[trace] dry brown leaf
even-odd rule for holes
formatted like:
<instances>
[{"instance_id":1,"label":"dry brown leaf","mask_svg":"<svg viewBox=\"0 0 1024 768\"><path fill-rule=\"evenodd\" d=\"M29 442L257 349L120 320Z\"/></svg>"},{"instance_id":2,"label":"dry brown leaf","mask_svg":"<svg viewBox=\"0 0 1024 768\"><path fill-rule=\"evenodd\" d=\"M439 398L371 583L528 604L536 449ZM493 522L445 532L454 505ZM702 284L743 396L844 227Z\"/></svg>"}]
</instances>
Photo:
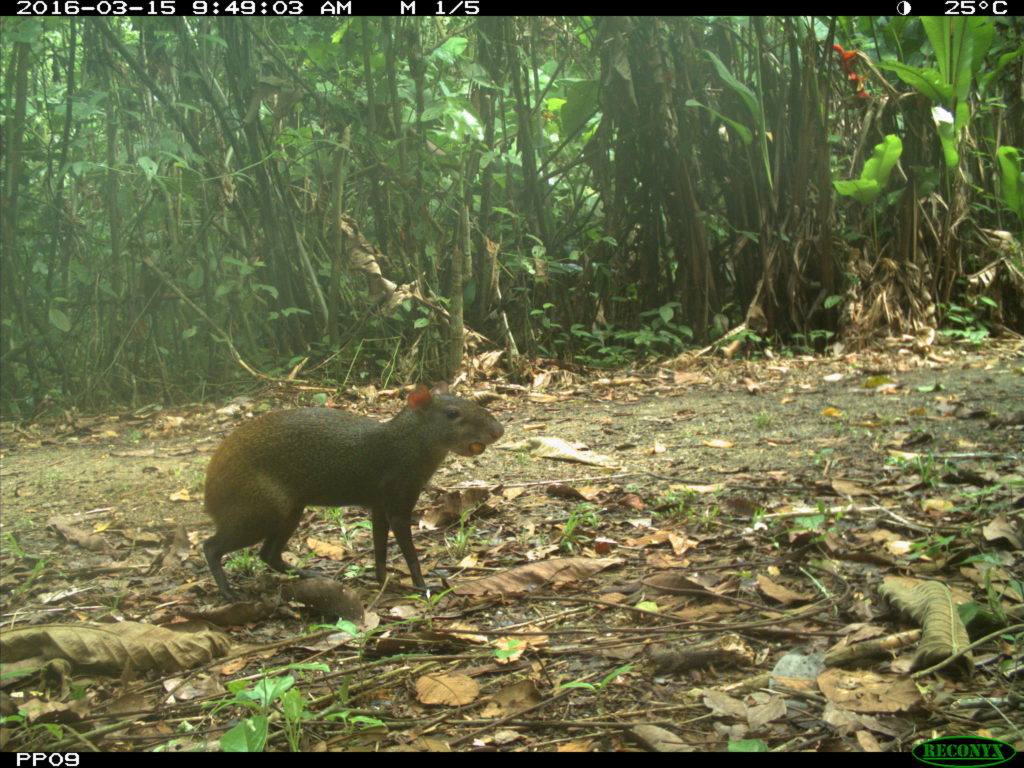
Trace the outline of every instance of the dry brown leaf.
<instances>
[{"instance_id":1,"label":"dry brown leaf","mask_svg":"<svg viewBox=\"0 0 1024 768\"><path fill-rule=\"evenodd\" d=\"M589 753L593 748L593 740L584 740L580 741L565 742L558 744L555 751L561 753Z\"/></svg>"},{"instance_id":2,"label":"dry brown leaf","mask_svg":"<svg viewBox=\"0 0 1024 768\"><path fill-rule=\"evenodd\" d=\"M430 705L461 706L475 701L479 694L479 687L473 678L463 674L455 673L438 675L425 675L416 680L416 688L417 698L421 703Z\"/></svg>"},{"instance_id":3,"label":"dry brown leaf","mask_svg":"<svg viewBox=\"0 0 1024 768\"><path fill-rule=\"evenodd\" d=\"M1022 549L1022 543L1019 523L1015 525L1004 513L999 513L981 529L987 541L995 541L1004 540L1013 548L1018 550Z\"/></svg>"},{"instance_id":4,"label":"dry brown leaf","mask_svg":"<svg viewBox=\"0 0 1024 768\"><path fill-rule=\"evenodd\" d=\"M923 705L923 699L914 681L907 677L884 676L870 671L846 671L835 668L830 668L821 672L817 678L819 688L826 697L839 708L857 712L883 713L906 712Z\"/></svg>"},{"instance_id":5,"label":"dry brown leaf","mask_svg":"<svg viewBox=\"0 0 1024 768\"><path fill-rule=\"evenodd\" d=\"M489 718L505 717L530 708L540 703L543 697L533 680L525 679L502 687L491 699L483 709L480 717Z\"/></svg>"},{"instance_id":6,"label":"dry brown leaf","mask_svg":"<svg viewBox=\"0 0 1024 768\"><path fill-rule=\"evenodd\" d=\"M563 583L583 580L604 569L622 562L620 558L609 558L598 560L583 558L559 558L525 565L493 576L461 583L453 589L453 593L459 595L477 595L492 594L509 595L535 590L538 585Z\"/></svg>"},{"instance_id":7,"label":"dry brown leaf","mask_svg":"<svg viewBox=\"0 0 1024 768\"><path fill-rule=\"evenodd\" d=\"M840 479L834 479L831 484L833 489L840 495L845 496L857 496L870 495L872 491L852 481Z\"/></svg>"},{"instance_id":8,"label":"dry brown leaf","mask_svg":"<svg viewBox=\"0 0 1024 768\"><path fill-rule=\"evenodd\" d=\"M787 588L775 582L763 574L758 576L758 584L763 593L769 597L785 605L807 602L814 598L808 595L798 593Z\"/></svg>"},{"instance_id":9,"label":"dry brown leaf","mask_svg":"<svg viewBox=\"0 0 1024 768\"><path fill-rule=\"evenodd\" d=\"M310 551L320 557L335 561L339 561L351 557L353 554L352 550L344 546L312 537L307 537L306 544Z\"/></svg>"},{"instance_id":10,"label":"dry brown leaf","mask_svg":"<svg viewBox=\"0 0 1024 768\"><path fill-rule=\"evenodd\" d=\"M52 518L48 523L70 542L93 552L109 552L112 548L101 536L88 533L77 526L72 524L64 518Z\"/></svg>"},{"instance_id":11,"label":"dry brown leaf","mask_svg":"<svg viewBox=\"0 0 1024 768\"><path fill-rule=\"evenodd\" d=\"M652 725L638 725L631 729L632 735L644 748L651 752L664 752L668 753L685 752L694 752L693 747L683 743L681 737L667 729Z\"/></svg>"},{"instance_id":12,"label":"dry brown leaf","mask_svg":"<svg viewBox=\"0 0 1024 768\"><path fill-rule=\"evenodd\" d=\"M136 672L152 670L177 671L199 665L227 652L230 642L225 634L218 632L179 633L160 626L136 622L122 622L114 624L53 624L6 630L0 638L0 657L8 663L22 658L40 656L45 659L63 659L72 664L75 669L117 675L129 667Z\"/></svg>"}]
</instances>

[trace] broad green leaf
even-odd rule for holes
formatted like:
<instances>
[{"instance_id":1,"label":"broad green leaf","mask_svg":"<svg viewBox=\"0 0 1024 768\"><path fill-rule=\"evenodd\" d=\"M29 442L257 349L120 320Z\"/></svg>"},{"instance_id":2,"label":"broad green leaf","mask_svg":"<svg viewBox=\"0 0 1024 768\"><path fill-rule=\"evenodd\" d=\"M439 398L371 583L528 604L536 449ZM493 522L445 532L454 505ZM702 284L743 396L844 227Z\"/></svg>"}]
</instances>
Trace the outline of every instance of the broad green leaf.
<instances>
[{"instance_id":1,"label":"broad green leaf","mask_svg":"<svg viewBox=\"0 0 1024 768\"><path fill-rule=\"evenodd\" d=\"M728 752L768 752L767 744L762 739L746 739L738 741L732 741L728 743Z\"/></svg>"},{"instance_id":2,"label":"broad green leaf","mask_svg":"<svg viewBox=\"0 0 1024 768\"><path fill-rule=\"evenodd\" d=\"M186 279L186 282L189 287L194 290L199 290L203 285L205 274L201 266L195 266L189 273Z\"/></svg>"},{"instance_id":3,"label":"broad green leaf","mask_svg":"<svg viewBox=\"0 0 1024 768\"><path fill-rule=\"evenodd\" d=\"M1024 46L1020 46L1016 50L1001 55L994 67L985 71L979 78L979 91L983 93L987 90L988 84L1006 67L1024 54Z\"/></svg>"},{"instance_id":4,"label":"broad green leaf","mask_svg":"<svg viewBox=\"0 0 1024 768\"><path fill-rule=\"evenodd\" d=\"M713 53L709 51L704 51L711 60L720 78L741 97L755 121L759 126L761 122L760 111L757 99L753 91L747 86L735 78L721 60Z\"/></svg>"},{"instance_id":5,"label":"broad green leaf","mask_svg":"<svg viewBox=\"0 0 1024 768\"><path fill-rule=\"evenodd\" d=\"M63 332L69 332L71 325L69 318L63 311L56 307L51 307L49 310L49 320L57 329Z\"/></svg>"},{"instance_id":6,"label":"broad green leaf","mask_svg":"<svg viewBox=\"0 0 1024 768\"><path fill-rule=\"evenodd\" d=\"M147 156L138 157L137 164L146 176L147 180L151 180L156 176L159 165Z\"/></svg>"},{"instance_id":7,"label":"broad green leaf","mask_svg":"<svg viewBox=\"0 0 1024 768\"><path fill-rule=\"evenodd\" d=\"M968 102L965 100L957 103L955 113L954 129L957 136L959 137L970 122L970 110Z\"/></svg>"},{"instance_id":8,"label":"broad green leaf","mask_svg":"<svg viewBox=\"0 0 1024 768\"><path fill-rule=\"evenodd\" d=\"M861 175L861 181L876 181L879 187L879 192L887 184L889 176L902 154L902 142L898 136L887 134L881 142L875 146L873 156L866 162Z\"/></svg>"},{"instance_id":9,"label":"broad green leaf","mask_svg":"<svg viewBox=\"0 0 1024 768\"><path fill-rule=\"evenodd\" d=\"M933 117L942 148L947 168L953 168L957 166L959 159L957 148L955 121L946 110L936 107L933 111Z\"/></svg>"},{"instance_id":10,"label":"broad green leaf","mask_svg":"<svg viewBox=\"0 0 1024 768\"><path fill-rule=\"evenodd\" d=\"M952 74L950 30L953 19L933 16L925 16L921 18L921 22L932 45L935 54L937 67L944 83L952 83Z\"/></svg>"},{"instance_id":11,"label":"broad green leaf","mask_svg":"<svg viewBox=\"0 0 1024 768\"><path fill-rule=\"evenodd\" d=\"M944 81L940 73L932 68L915 67L896 61L881 61L877 66L895 72L900 78L905 83L935 102L942 104L948 104L952 95L952 87Z\"/></svg>"},{"instance_id":12,"label":"broad green leaf","mask_svg":"<svg viewBox=\"0 0 1024 768\"><path fill-rule=\"evenodd\" d=\"M572 136L578 131L596 114L598 107L597 99L599 90L597 80L583 80L569 83L566 89L567 100L558 113L565 136Z\"/></svg>"},{"instance_id":13,"label":"broad green leaf","mask_svg":"<svg viewBox=\"0 0 1024 768\"><path fill-rule=\"evenodd\" d=\"M1000 169L1000 195L1003 202L1020 220L1024 222L1024 173L1021 168L1020 152L1014 147L1002 146L995 151Z\"/></svg>"},{"instance_id":14,"label":"broad green leaf","mask_svg":"<svg viewBox=\"0 0 1024 768\"><path fill-rule=\"evenodd\" d=\"M256 716L243 720L222 735L219 739L223 752L262 752L266 742L268 731L268 716Z\"/></svg>"},{"instance_id":15,"label":"broad green leaf","mask_svg":"<svg viewBox=\"0 0 1024 768\"><path fill-rule=\"evenodd\" d=\"M860 179L849 181L834 181L833 183L838 193L842 195L852 197L858 202L865 204L869 204L878 198L881 193L881 189L876 180L869 180Z\"/></svg>"}]
</instances>

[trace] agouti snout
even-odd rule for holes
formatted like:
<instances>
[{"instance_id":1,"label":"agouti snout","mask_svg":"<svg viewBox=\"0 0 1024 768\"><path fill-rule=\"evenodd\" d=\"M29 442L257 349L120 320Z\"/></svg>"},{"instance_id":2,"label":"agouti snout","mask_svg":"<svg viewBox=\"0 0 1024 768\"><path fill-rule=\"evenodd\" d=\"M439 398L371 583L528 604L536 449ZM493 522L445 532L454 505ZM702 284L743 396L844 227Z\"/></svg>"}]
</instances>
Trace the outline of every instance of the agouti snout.
<instances>
[{"instance_id":1,"label":"agouti snout","mask_svg":"<svg viewBox=\"0 0 1024 768\"><path fill-rule=\"evenodd\" d=\"M272 412L236 428L215 451L208 467L205 484L205 508L216 524L216 534L204 542L204 554L217 585L224 597L235 598L220 561L224 554L263 541L259 557L280 573L289 569L280 556L307 506L362 505L371 511L377 581L385 580L388 532L393 530L416 587L426 588L411 537L411 515L420 492L450 450L464 456L475 456L503 435L503 426L481 405L420 385L407 397L407 406L390 421L383 423L329 408L305 408ZM293 568L303 576L316 575Z\"/></svg>"}]
</instances>

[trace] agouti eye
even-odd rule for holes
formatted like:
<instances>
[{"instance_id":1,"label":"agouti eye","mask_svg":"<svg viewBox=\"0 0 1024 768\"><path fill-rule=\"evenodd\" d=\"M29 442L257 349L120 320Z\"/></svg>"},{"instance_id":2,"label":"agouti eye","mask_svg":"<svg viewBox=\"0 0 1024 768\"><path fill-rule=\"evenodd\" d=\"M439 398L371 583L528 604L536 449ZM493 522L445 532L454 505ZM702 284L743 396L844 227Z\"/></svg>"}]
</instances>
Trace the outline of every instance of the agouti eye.
<instances>
[{"instance_id":1,"label":"agouti eye","mask_svg":"<svg viewBox=\"0 0 1024 768\"><path fill-rule=\"evenodd\" d=\"M460 414L458 408L448 407L445 412L446 417L450 420L455 420L459 418Z\"/></svg>"}]
</instances>

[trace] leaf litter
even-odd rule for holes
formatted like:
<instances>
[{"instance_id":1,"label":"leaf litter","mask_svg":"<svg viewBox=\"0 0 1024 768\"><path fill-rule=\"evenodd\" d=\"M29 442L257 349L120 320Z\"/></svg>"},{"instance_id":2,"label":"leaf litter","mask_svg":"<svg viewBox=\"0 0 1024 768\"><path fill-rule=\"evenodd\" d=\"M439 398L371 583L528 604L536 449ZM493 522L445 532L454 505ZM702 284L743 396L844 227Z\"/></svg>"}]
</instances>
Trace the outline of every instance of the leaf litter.
<instances>
[{"instance_id":1,"label":"leaf litter","mask_svg":"<svg viewBox=\"0 0 1024 768\"><path fill-rule=\"evenodd\" d=\"M56 425L3 426L1 590L4 750L190 751L198 749L622 751L868 751L909 749L920 736L985 735L1019 743L1012 662L1020 659L1024 366L1020 345L993 344L983 352L948 349L938 361L897 354L711 363L592 379L559 374L545 392L511 388L491 407L507 429L505 439L478 458L449 457L417 504L424 517L415 537L433 593L414 596L399 557L383 590L372 579L370 531L359 508L307 515L290 544L293 559L323 575L311 585L271 572L254 556L235 558L232 577L247 600L230 606L221 602L197 547L213 530L202 510L202 477L211 452L240 416L264 403L294 406L299 392L239 401L235 409L168 409L118 417L67 415ZM395 410L394 399L373 405L382 416Z\"/></svg>"}]
</instances>

